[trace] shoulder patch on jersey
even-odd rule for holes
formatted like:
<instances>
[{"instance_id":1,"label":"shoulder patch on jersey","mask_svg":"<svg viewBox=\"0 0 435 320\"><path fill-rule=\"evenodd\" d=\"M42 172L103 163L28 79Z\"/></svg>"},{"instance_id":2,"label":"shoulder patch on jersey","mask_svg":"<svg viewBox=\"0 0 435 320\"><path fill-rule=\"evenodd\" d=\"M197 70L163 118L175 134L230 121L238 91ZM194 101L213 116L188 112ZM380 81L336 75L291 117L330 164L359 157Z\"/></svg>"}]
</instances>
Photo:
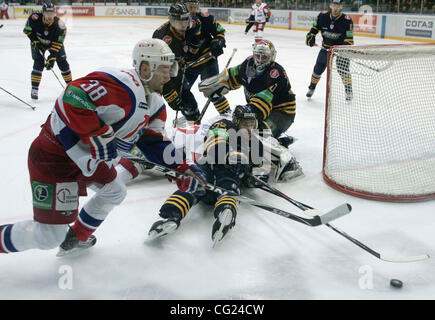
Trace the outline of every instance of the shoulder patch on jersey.
<instances>
[{"instance_id":1,"label":"shoulder patch on jersey","mask_svg":"<svg viewBox=\"0 0 435 320\"><path fill-rule=\"evenodd\" d=\"M201 16L206 17L208 17L210 14L207 12L201 12Z\"/></svg>"},{"instance_id":2,"label":"shoulder patch on jersey","mask_svg":"<svg viewBox=\"0 0 435 320\"><path fill-rule=\"evenodd\" d=\"M320 13L325 14L329 12L326 10L324 10Z\"/></svg>"},{"instance_id":3,"label":"shoulder patch on jersey","mask_svg":"<svg viewBox=\"0 0 435 320\"><path fill-rule=\"evenodd\" d=\"M172 37L168 35L164 36L162 40L168 45L170 45L172 42Z\"/></svg>"},{"instance_id":4,"label":"shoulder patch on jersey","mask_svg":"<svg viewBox=\"0 0 435 320\"><path fill-rule=\"evenodd\" d=\"M278 78L279 74L279 71L276 69L272 69L270 72L270 77L276 79L274 78Z\"/></svg>"},{"instance_id":5,"label":"shoulder patch on jersey","mask_svg":"<svg viewBox=\"0 0 435 320\"><path fill-rule=\"evenodd\" d=\"M350 20L351 20L350 16L346 15L345 18L345 19Z\"/></svg>"},{"instance_id":6,"label":"shoulder patch on jersey","mask_svg":"<svg viewBox=\"0 0 435 320\"><path fill-rule=\"evenodd\" d=\"M39 16L38 14L32 14L31 18L34 20L37 20Z\"/></svg>"},{"instance_id":7,"label":"shoulder patch on jersey","mask_svg":"<svg viewBox=\"0 0 435 320\"><path fill-rule=\"evenodd\" d=\"M59 19L58 21L58 25L60 29L66 29L66 26L63 20Z\"/></svg>"}]
</instances>

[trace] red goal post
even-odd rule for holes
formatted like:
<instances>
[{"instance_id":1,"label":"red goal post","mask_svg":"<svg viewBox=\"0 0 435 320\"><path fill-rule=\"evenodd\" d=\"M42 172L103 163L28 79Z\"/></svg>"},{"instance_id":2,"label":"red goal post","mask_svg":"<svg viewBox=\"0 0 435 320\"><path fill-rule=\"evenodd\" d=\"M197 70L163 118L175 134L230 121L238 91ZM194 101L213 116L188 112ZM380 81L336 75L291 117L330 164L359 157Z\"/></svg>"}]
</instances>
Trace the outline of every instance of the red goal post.
<instances>
[{"instance_id":1,"label":"red goal post","mask_svg":"<svg viewBox=\"0 0 435 320\"><path fill-rule=\"evenodd\" d=\"M411 44L354 46L336 46L329 50L327 65L327 85L322 178L332 187L352 195L375 200L407 202L435 199L435 43L416 43ZM350 90L350 99L346 99Z\"/></svg>"}]
</instances>

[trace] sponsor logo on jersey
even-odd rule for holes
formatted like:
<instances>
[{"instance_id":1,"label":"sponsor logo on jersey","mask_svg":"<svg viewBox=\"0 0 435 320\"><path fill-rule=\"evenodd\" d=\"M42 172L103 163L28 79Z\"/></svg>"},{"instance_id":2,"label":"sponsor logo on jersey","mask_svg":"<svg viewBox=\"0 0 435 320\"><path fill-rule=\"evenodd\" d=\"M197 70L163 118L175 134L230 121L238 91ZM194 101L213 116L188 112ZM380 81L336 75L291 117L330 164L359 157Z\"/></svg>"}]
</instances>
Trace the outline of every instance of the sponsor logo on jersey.
<instances>
[{"instance_id":1,"label":"sponsor logo on jersey","mask_svg":"<svg viewBox=\"0 0 435 320\"><path fill-rule=\"evenodd\" d=\"M270 72L270 77L275 79L276 78L279 76L279 73L277 69L272 69Z\"/></svg>"},{"instance_id":2,"label":"sponsor logo on jersey","mask_svg":"<svg viewBox=\"0 0 435 320\"><path fill-rule=\"evenodd\" d=\"M78 208L78 182L69 182L67 183L56 183L56 211L62 211L61 215L62 214L67 216L72 214L74 210Z\"/></svg>"},{"instance_id":3,"label":"sponsor logo on jersey","mask_svg":"<svg viewBox=\"0 0 435 320\"><path fill-rule=\"evenodd\" d=\"M150 107L146 104L148 103L140 102L138 106L138 108L140 108L146 110Z\"/></svg>"},{"instance_id":4,"label":"sponsor logo on jersey","mask_svg":"<svg viewBox=\"0 0 435 320\"><path fill-rule=\"evenodd\" d=\"M32 185L33 205L34 207L42 209L51 210L53 206L52 198L53 190L53 185L51 184L41 183L37 181L32 181Z\"/></svg>"},{"instance_id":5,"label":"sponsor logo on jersey","mask_svg":"<svg viewBox=\"0 0 435 320\"><path fill-rule=\"evenodd\" d=\"M33 20L37 20L39 16L38 14L32 14L32 18Z\"/></svg>"},{"instance_id":6,"label":"sponsor logo on jersey","mask_svg":"<svg viewBox=\"0 0 435 320\"><path fill-rule=\"evenodd\" d=\"M172 37L168 35L164 36L162 40L168 45L170 45L172 42Z\"/></svg>"}]
</instances>

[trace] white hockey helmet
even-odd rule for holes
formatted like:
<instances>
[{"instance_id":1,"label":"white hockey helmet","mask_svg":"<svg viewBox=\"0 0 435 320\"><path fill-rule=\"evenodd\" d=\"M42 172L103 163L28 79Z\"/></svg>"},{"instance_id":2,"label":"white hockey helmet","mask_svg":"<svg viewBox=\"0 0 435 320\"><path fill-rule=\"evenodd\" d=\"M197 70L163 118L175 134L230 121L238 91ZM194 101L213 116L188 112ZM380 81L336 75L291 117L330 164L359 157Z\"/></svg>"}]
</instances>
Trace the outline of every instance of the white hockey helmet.
<instances>
[{"instance_id":1,"label":"white hockey helmet","mask_svg":"<svg viewBox=\"0 0 435 320\"><path fill-rule=\"evenodd\" d=\"M143 62L148 62L150 66L151 74L149 79L141 79L145 81L150 81L152 78L159 65L171 66L170 77L176 77L178 73L178 64L175 60L175 55L167 44L161 39L150 38L141 40L136 44L133 50L133 66L140 75L140 67Z\"/></svg>"},{"instance_id":2,"label":"white hockey helmet","mask_svg":"<svg viewBox=\"0 0 435 320\"><path fill-rule=\"evenodd\" d=\"M276 55L276 51L274 46L271 41L267 40L261 40L260 42L256 42L253 47L253 53L256 69L261 72L262 71L269 65L275 61Z\"/></svg>"}]
</instances>

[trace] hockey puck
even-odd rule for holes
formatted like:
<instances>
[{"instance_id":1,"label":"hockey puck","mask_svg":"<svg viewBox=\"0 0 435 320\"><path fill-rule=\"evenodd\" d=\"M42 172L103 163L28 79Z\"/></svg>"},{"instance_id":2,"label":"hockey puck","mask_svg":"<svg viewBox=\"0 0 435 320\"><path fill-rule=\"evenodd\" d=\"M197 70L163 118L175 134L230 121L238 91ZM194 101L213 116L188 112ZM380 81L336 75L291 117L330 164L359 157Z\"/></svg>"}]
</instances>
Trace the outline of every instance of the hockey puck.
<instances>
[{"instance_id":1,"label":"hockey puck","mask_svg":"<svg viewBox=\"0 0 435 320\"><path fill-rule=\"evenodd\" d=\"M403 286L403 282L401 280L395 279L391 279L390 284L392 286L396 288L401 288Z\"/></svg>"}]
</instances>

